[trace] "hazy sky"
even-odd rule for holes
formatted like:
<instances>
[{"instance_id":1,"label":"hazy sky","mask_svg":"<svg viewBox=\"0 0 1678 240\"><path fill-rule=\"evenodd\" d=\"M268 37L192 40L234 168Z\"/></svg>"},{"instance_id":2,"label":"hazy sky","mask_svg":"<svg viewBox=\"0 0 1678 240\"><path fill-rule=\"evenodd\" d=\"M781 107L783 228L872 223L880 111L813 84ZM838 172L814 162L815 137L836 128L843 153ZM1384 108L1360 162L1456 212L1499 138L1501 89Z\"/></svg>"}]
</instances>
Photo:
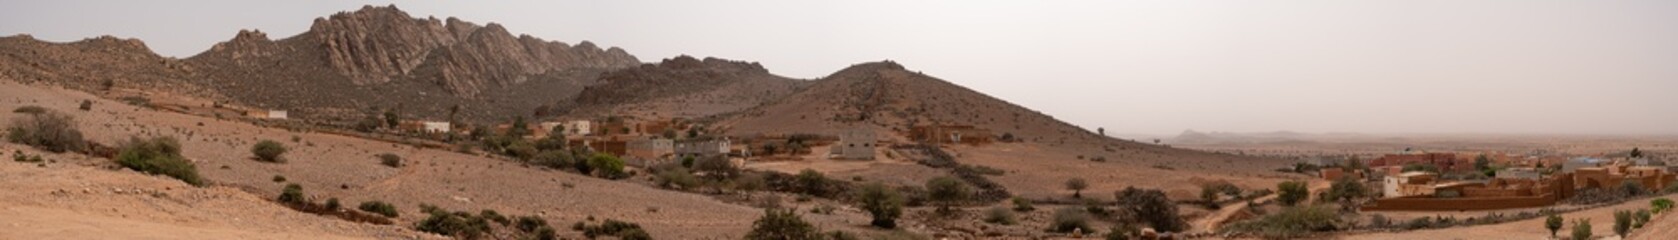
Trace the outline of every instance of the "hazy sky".
<instances>
[{"instance_id":1,"label":"hazy sky","mask_svg":"<svg viewBox=\"0 0 1678 240\"><path fill-rule=\"evenodd\" d=\"M1477 132L1503 133L1678 134L1678 1L1565 1L1543 0L1477 1L1269 1L1235 0L1227 1L559 1L426 1L397 3L414 17L453 16L480 24L498 21L511 31L571 43L587 39L603 46L618 46L649 62L681 54L758 61L775 73L796 78L817 78L857 62L893 59L913 69L1085 126L1126 134L1173 134L1184 130L1409 133ZM239 29L260 29L277 39L305 31L314 18L386 2L312 1L30 1L0 0L0 35L27 33L50 41L69 41L106 34L142 39L162 55L187 57L233 37Z\"/></svg>"}]
</instances>

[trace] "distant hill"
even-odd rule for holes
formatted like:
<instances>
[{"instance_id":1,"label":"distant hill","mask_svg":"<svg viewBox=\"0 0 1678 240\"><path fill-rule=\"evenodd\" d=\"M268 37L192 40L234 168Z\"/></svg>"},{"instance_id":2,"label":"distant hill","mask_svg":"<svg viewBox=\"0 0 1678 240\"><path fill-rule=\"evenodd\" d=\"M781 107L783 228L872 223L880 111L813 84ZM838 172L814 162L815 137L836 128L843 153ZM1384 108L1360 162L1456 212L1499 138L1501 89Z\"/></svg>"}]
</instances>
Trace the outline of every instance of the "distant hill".
<instances>
[{"instance_id":1,"label":"distant hill","mask_svg":"<svg viewBox=\"0 0 1678 240\"><path fill-rule=\"evenodd\" d=\"M696 118L734 112L779 100L807 86L810 81L792 79L774 75L757 63L708 58L702 60L687 56L679 56L656 63L617 70L602 74L597 85L587 86L566 109L572 110L569 114L581 116L628 115L667 115L662 117L675 117Z\"/></svg>"}]
</instances>

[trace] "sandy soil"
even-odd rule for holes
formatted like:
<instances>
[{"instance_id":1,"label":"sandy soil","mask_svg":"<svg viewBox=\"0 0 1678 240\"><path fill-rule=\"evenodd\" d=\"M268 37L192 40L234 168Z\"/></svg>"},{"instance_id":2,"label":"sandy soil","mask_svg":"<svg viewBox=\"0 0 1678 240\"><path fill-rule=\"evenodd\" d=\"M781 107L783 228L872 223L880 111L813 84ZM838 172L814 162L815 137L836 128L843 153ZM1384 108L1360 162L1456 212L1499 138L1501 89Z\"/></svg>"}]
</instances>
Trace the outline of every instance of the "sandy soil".
<instances>
[{"instance_id":1,"label":"sandy soil","mask_svg":"<svg viewBox=\"0 0 1678 240\"><path fill-rule=\"evenodd\" d=\"M0 199L0 215L7 219L0 223L0 239L329 239L400 239L437 238L432 235L419 233L400 226L360 224L295 211L231 187L197 188L173 179L148 175L125 170L111 170L107 159L88 159L81 155L40 153L20 145L0 144L8 159L0 164ZM16 150L21 150L30 155L43 155L51 163L39 164L10 161L10 154Z\"/></svg>"}]
</instances>

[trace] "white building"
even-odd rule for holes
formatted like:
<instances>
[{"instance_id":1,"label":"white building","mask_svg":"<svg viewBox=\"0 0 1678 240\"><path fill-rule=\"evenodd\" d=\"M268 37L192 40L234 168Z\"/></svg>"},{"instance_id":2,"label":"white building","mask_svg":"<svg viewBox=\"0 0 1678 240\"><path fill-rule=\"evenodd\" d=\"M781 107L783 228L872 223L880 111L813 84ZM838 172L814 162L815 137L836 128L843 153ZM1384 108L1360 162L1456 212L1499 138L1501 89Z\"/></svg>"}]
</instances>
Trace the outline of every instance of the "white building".
<instances>
[{"instance_id":1,"label":"white building","mask_svg":"<svg viewBox=\"0 0 1678 240\"><path fill-rule=\"evenodd\" d=\"M447 122L431 121L425 121L421 123L423 131L429 133L445 133L451 131L451 123Z\"/></svg>"},{"instance_id":2,"label":"white building","mask_svg":"<svg viewBox=\"0 0 1678 240\"><path fill-rule=\"evenodd\" d=\"M875 147L877 147L877 140L874 132L871 129L861 128L844 131L840 136L840 140L836 145L831 147L829 158L834 159L871 160L875 159Z\"/></svg>"},{"instance_id":3,"label":"white building","mask_svg":"<svg viewBox=\"0 0 1678 240\"><path fill-rule=\"evenodd\" d=\"M574 121L565 122L561 125L563 125L565 134L572 136L583 136L592 134L592 130L593 128L591 122L586 120L576 120Z\"/></svg>"}]
</instances>

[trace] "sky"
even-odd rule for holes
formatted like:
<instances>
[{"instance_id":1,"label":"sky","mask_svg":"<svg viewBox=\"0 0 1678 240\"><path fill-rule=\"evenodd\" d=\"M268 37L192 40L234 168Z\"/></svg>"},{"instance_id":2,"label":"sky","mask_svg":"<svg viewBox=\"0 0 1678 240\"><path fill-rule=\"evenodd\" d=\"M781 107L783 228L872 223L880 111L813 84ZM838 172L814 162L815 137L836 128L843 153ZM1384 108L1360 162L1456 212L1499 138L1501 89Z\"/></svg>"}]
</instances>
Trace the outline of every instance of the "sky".
<instances>
[{"instance_id":1,"label":"sky","mask_svg":"<svg viewBox=\"0 0 1678 240\"><path fill-rule=\"evenodd\" d=\"M394 3L414 17L454 17L481 24L500 23L513 32L570 43L584 41L623 48L648 63L683 54L760 62L773 73L794 78L819 78L855 63L885 60L1033 109L1085 128L1103 127L1110 133L1171 135L1185 130L1250 132L1471 133L1678 135L1678 10L1678 1L1438 0L1386 1L1259 1L655 1L621 1L418 1ZM304 32L315 18L368 5L390 5L388 1L164 1L0 0L0 35L28 34L48 41L71 41L103 35L142 39L159 54L184 58L208 49L214 43L230 39L241 29L259 29L276 39Z\"/></svg>"}]
</instances>

